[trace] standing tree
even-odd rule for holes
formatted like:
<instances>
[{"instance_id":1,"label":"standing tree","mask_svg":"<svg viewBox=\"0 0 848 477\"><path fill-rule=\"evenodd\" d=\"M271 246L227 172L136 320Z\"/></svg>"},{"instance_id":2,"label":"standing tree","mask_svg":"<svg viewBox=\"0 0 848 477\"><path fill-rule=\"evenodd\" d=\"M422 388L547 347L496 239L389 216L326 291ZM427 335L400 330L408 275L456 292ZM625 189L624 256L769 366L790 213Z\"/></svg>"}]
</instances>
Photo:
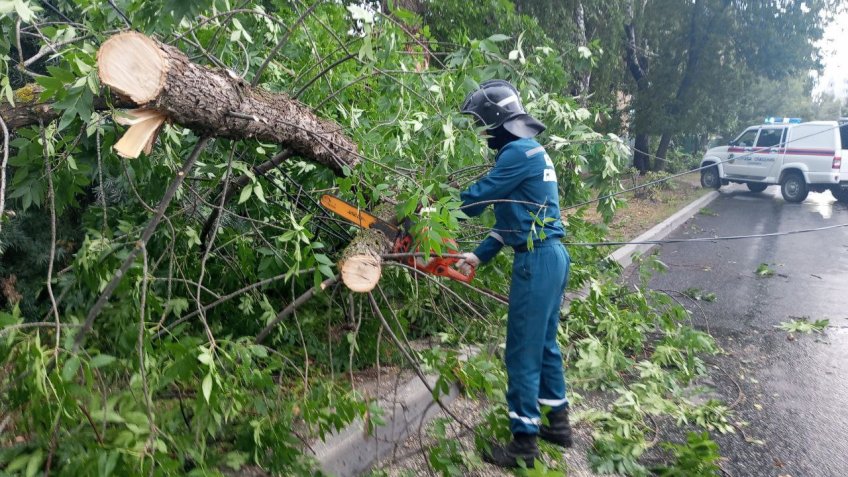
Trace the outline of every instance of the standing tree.
<instances>
[{"instance_id":1,"label":"standing tree","mask_svg":"<svg viewBox=\"0 0 848 477\"><path fill-rule=\"evenodd\" d=\"M722 130L747 107L746 95L754 94L753 88L760 84L756 78L781 79L801 74L818 66L818 51L814 43L822 36L824 26L832 17L838 5L833 1L795 2L771 1L750 3L725 0L699 0L684 2L658 0L649 2L630 2L633 13L627 25L625 41L629 68L634 82L634 131L646 146L644 135L659 136L655 167L661 167L673 138L679 134Z\"/></svg>"}]
</instances>

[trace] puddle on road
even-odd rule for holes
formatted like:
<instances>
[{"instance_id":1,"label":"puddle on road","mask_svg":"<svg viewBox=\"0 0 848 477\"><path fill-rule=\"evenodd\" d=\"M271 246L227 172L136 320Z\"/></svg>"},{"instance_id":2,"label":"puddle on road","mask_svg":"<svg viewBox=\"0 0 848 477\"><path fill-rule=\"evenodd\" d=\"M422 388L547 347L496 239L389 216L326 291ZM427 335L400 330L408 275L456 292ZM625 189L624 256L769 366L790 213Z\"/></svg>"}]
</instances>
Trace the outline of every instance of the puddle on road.
<instances>
[{"instance_id":1,"label":"puddle on road","mask_svg":"<svg viewBox=\"0 0 848 477\"><path fill-rule=\"evenodd\" d=\"M804 208L818 214L824 219L832 219L834 208L839 204L828 191L823 193L811 193L805 201L799 205ZM769 199L782 202L786 205L796 205L785 202L780 193L778 187L775 190L760 194L752 194L746 191L732 191L730 198L736 200L757 202Z\"/></svg>"},{"instance_id":2,"label":"puddle on road","mask_svg":"<svg viewBox=\"0 0 848 477\"><path fill-rule=\"evenodd\" d=\"M806 209L810 209L814 212L820 214L825 219L830 219L833 214L833 207L836 201L830 193L811 193L808 197L801 205Z\"/></svg>"}]
</instances>

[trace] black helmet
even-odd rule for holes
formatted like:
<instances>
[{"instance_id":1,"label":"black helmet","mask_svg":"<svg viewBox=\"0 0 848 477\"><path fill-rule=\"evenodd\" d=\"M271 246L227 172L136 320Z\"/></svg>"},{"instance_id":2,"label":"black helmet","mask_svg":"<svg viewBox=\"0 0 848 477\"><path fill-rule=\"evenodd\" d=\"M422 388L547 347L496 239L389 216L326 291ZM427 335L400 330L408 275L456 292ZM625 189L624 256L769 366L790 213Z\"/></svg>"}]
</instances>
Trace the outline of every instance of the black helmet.
<instances>
[{"instance_id":1,"label":"black helmet","mask_svg":"<svg viewBox=\"0 0 848 477\"><path fill-rule=\"evenodd\" d=\"M478 89L468 94L461 108L461 113L473 115L478 123L490 130L502 126L510 133L520 138L526 138L533 137L545 130L545 126L526 112L521 104L519 94L515 87L505 80L490 80L482 83Z\"/></svg>"}]
</instances>

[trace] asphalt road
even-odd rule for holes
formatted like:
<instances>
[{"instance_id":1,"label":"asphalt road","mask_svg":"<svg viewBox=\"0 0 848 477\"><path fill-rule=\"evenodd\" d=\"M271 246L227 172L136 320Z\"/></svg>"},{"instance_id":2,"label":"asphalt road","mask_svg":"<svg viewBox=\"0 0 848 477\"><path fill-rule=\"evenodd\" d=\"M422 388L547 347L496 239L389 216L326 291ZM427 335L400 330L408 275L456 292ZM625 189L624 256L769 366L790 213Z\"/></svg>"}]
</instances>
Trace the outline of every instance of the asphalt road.
<instances>
[{"instance_id":1,"label":"asphalt road","mask_svg":"<svg viewBox=\"0 0 848 477\"><path fill-rule=\"evenodd\" d=\"M715 302L700 302L705 314L690 302L698 328L709 329L727 354L708 358L715 368L708 383L733 409L732 421L739 428L734 434L714 435L725 458L721 467L731 476L848 476L848 227L834 230L761 239L665 245L660 248L660 257L671 269L665 274L652 278L651 288L680 291L690 288L717 294ZM848 205L837 203L829 193L812 193L803 204L789 204L781 198L778 186L757 195L740 186L725 186L720 197L673 234L670 238L707 237L778 232L848 223ZM829 320L830 326L821 334L790 334L776 326L797 317ZM776 273L770 277L760 277L754 272L764 263Z\"/></svg>"}]
</instances>

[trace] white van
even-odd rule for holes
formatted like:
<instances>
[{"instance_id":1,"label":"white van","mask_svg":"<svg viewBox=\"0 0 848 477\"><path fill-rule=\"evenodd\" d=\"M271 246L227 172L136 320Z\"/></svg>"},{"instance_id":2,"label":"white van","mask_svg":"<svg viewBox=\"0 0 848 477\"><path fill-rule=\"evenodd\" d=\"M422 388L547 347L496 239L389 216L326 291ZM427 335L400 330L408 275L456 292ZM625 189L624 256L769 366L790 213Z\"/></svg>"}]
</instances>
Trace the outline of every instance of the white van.
<instances>
[{"instance_id":1,"label":"white van","mask_svg":"<svg viewBox=\"0 0 848 477\"><path fill-rule=\"evenodd\" d=\"M765 124L749 127L728 145L709 149L701 162L701 183L703 187L716 189L731 182L744 183L753 192L761 192L771 185L779 184L784 199L789 202L802 202L810 191L819 192L830 190L840 203L848 203L848 131L848 121L818 121L802 123L798 120L783 119L778 122L769 118Z\"/></svg>"}]
</instances>

